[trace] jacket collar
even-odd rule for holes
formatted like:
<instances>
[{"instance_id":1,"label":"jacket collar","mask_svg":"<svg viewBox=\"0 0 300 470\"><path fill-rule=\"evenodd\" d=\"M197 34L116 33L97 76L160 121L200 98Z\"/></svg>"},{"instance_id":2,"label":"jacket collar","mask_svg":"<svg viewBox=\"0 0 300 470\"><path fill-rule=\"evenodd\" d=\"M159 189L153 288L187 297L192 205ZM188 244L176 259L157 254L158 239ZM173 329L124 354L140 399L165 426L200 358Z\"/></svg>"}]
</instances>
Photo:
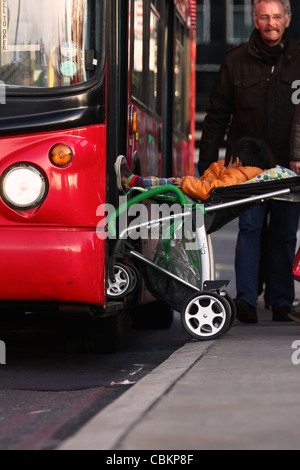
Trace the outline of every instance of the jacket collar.
<instances>
[{"instance_id":1,"label":"jacket collar","mask_svg":"<svg viewBox=\"0 0 300 470\"><path fill-rule=\"evenodd\" d=\"M286 46L283 52L283 60L288 61L292 59L292 57L300 52L300 48L290 35L287 29L285 33L286 41ZM260 32L256 28L251 35L248 44L248 49L250 54L259 59L264 60L262 56L260 51L257 46L257 41L261 40Z\"/></svg>"}]
</instances>

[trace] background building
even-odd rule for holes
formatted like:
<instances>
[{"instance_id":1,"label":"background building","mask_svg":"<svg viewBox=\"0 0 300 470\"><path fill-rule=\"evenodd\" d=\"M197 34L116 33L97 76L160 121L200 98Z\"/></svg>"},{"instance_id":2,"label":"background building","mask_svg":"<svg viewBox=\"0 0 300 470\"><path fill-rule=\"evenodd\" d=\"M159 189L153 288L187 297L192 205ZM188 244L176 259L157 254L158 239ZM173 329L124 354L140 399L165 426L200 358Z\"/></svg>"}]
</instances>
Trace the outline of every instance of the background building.
<instances>
[{"instance_id":1,"label":"background building","mask_svg":"<svg viewBox=\"0 0 300 470\"><path fill-rule=\"evenodd\" d=\"M254 28L253 15L253 0L197 0L197 66L196 70L197 98L196 108L197 112L196 139L196 154L198 151L202 124L208 99L217 73L226 51L232 47L242 42L246 42ZM292 9L292 21L290 27L290 32L297 41L300 42L300 0L290 0ZM194 157L198 160L198 154Z\"/></svg>"}]
</instances>

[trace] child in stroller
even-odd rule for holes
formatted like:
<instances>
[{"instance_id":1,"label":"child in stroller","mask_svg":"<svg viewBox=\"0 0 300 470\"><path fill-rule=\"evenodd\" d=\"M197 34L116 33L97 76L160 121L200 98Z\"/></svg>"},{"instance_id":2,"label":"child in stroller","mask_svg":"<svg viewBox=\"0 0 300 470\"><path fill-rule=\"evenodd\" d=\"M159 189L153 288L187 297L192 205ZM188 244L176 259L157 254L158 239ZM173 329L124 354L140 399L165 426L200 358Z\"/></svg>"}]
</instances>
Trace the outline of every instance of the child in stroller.
<instances>
[{"instance_id":1,"label":"child in stroller","mask_svg":"<svg viewBox=\"0 0 300 470\"><path fill-rule=\"evenodd\" d=\"M213 248L210 235L238 216L249 208L273 198L291 198L293 203L300 190L300 177L289 170L280 168L264 172L263 169L268 167L268 151L262 142L254 139L242 139L234 149L232 157L222 165L215 163L201 179L191 178L191 182L208 183L214 189L204 202L186 198L183 184L175 178L168 180L156 178L141 178L133 174L129 168L125 157L119 156L115 165L119 190L123 192L135 187L147 188L147 191L130 191L125 202L110 215L108 223L108 231L113 241L110 249L108 285L107 293L110 300L125 299L132 296L141 276L148 290L153 297L181 313L182 324L188 333L196 339L206 341L219 337L231 327L236 317L235 303L224 289L229 284L228 280L216 279L214 267ZM145 201L150 204L158 202L159 209L170 204L170 213L152 216L143 222L131 223L125 227L117 223L117 219L131 208ZM159 238L154 253L151 249L143 251L147 244L135 243L135 236L131 239L131 233L145 229L147 233L153 228L158 231ZM238 185L237 179L221 180L228 170L237 174L244 174ZM244 173L245 168L253 168L253 164L255 169L254 175L255 184L247 184L250 176ZM217 164L216 176L212 177L210 172ZM174 203L182 209L178 212L173 210ZM265 181L277 178L282 181ZM286 180L282 179L287 176L291 177Z\"/></svg>"},{"instance_id":2,"label":"child in stroller","mask_svg":"<svg viewBox=\"0 0 300 470\"><path fill-rule=\"evenodd\" d=\"M213 163L201 178L197 178L189 176L182 178L172 178L142 177L132 174L125 157L119 156L115 164L115 168L117 177L117 184L120 191L128 191L134 187L149 188L164 185L174 185L178 187L186 194L192 198L204 201L209 198L211 190L218 187L229 186L244 183L248 181L254 180L258 177L263 178L262 174L268 166L269 156L269 150L263 141L252 138L242 138L235 146L231 157L225 159L225 161ZM278 178L278 172L282 176L294 176L290 170L282 169L278 167L278 169L274 169L272 175Z\"/></svg>"}]
</instances>

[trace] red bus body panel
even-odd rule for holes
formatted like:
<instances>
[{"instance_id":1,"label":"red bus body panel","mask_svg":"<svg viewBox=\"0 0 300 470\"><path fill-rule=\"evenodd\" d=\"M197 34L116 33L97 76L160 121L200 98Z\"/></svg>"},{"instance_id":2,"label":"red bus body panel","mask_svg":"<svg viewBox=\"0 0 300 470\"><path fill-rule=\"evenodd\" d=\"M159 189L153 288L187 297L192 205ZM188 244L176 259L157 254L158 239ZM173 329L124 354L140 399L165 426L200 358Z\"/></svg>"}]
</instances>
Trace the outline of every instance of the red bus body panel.
<instances>
[{"instance_id":1,"label":"red bus body panel","mask_svg":"<svg viewBox=\"0 0 300 470\"><path fill-rule=\"evenodd\" d=\"M59 230L54 228L44 229L35 227L34 229L8 228L0 230L1 260L0 291L0 299L12 301L49 301L77 303L100 304L105 304L104 287L104 254L101 249L101 244L96 235L95 231L81 230Z\"/></svg>"},{"instance_id":2,"label":"red bus body panel","mask_svg":"<svg viewBox=\"0 0 300 470\"><path fill-rule=\"evenodd\" d=\"M97 125L84 128L23 136L7 137L0 139L1 148L0 175L12 164L22 162L33 163L42 169L48 178L49 192L41 206L31 211L18 212L9 208L0 197L0 256L1 262L0 285L0 300L19 300L75 302L105 305L105 241L98 239L96 232L97 220L96 212L99 205L105 203L106 187L106 127ZM62 143L70 146L74 154L72 161L67 168L58 168L50 162L49 151L56 143Z\"/></svg>"}]
</instances>

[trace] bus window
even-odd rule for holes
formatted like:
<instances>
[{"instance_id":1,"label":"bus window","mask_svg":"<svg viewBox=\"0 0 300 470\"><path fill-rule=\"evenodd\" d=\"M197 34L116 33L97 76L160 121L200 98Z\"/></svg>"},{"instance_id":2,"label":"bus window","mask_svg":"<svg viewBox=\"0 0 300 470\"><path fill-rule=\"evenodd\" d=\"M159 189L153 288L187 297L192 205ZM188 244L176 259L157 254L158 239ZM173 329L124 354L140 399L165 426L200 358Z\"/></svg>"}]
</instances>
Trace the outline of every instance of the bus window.
<instances>
[{"instance_id":1,"label":"bus window","mask_svg":"<svg viewBox=\"0 0 300 470\"><path fill-rule=\"evenodd\" d=\"M0 67L0 79L10 87L32 87L43 88L64 87L85 82L93 76L100 59L99 45L100 35L100 0L39 0L38 5L36 0L6 0L1 2L1 44Z\"/></svg>"},{"instance_id":2,"label":"bus window","mask_svg":"<svg viewBox=\"0 0 300 470\"><path fill-rule=\"evenodd\" d=\"M144 63L143 59L144 53L143 47L144 39L144 17L143 0L134 0L133 5L133 16L134 20L133 33L134 37L133 44L133 55L132 78L131 76L132 83L131 94L137 99L142 102L144 101Z\"/></svg>"},{"instance_id":3,"label":"bus window","mask_svg":"<svg viewBox=\"0 0 300 470\"><path fill-rule=\"evenodd\" d=\"M161 115L161 103L160 99L161 95L160 90L161 85L159 81L160 79L160 69L159 46L162 42L159 36L160 31L161 21L158 11L157 12L152 5L150 13L150 33L149 56L149 67L148 84L149 96L148 100L149 108L158 115Z\"/></svg>"},{"instance_id":4,"label":"bus window","mask_svg":"<svg viewBox=\"0 0 300 470\"><path fill-rule=\"evenodd\" d=\"M132 42L133 46L133 50L131 54L132 58L131 83L131 91L132 97L136 99L151 111L161 117L161 69L161 60L163 44L161 36L162 21L161 14L162 6L156 1L148 3L142 0L133 0L133 37Z\"/></svg>"},{"instance_id":5,"label":"bus window","mask_svg":"<svg viewBox=\"0 0 300 470\"><path fill-rule=\"evenodd\" d=\"M175 82L175 95L174 99L175 103L174 124L176 131L180 132L187 136L189 133L189 114L188 110L189 82L189 70L187 58L189 57L189 44L185 28L178 16L176 19L176 39L175 62L174 78Z\"/></svg>"}]
</instances>

